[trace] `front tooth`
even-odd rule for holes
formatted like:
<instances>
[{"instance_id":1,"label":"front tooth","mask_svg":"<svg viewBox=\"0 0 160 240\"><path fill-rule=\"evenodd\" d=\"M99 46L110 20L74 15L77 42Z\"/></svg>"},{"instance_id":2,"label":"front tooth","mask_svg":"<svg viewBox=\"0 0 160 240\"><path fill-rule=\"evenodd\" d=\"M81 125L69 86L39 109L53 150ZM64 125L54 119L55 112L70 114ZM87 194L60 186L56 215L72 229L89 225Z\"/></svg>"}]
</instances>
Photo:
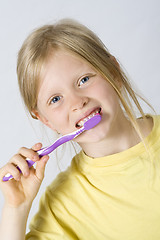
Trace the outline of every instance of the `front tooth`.
<instances>
[{"instance_id":1,"label":"front tooth","mask_svg":"<svg viewBox=\"0 0 160 240\"><path fill-rule=\"evenodd\" d=\"M77 124L81 127L82 127L86 121L94 116L98 113L99 113L99 110L96 110L96 111L92 113L87 117L82 120Z\"/></svg>"}]
</instances>

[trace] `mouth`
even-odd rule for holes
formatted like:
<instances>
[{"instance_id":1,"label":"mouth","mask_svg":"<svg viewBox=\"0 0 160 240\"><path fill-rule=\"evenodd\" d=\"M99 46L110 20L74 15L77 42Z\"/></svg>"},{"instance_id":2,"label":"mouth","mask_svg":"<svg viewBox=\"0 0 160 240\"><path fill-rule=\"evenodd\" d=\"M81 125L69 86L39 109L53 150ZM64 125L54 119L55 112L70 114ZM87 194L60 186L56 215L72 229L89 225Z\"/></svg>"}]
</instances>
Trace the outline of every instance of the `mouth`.
<instances>
[{"instance_id":1,"label":"mouth","mask_svg":"<svg viewBox=\"0 0 160 240\"><path fill-rule=\"evenodd\" d=\"M94 110L88 115L78 121L75 125L76 128L80 128L83 127L84 123L89 119L96 115L96 114L100 114L101 112L101 108L97 108Z\"/></svg>"}]
</instances>

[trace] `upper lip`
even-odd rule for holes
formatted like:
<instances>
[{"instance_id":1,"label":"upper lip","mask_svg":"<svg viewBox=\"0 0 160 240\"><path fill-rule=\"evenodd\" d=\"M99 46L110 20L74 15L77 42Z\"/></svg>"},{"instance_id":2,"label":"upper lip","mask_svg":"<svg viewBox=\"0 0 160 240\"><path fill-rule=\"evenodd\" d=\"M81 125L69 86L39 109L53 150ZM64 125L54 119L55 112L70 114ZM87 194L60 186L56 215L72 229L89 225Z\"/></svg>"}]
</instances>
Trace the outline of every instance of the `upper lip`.
<instances>
[{"instance_id":1,"label":"upper lip","mask_svg":"<svg viewBox=\"0 0 160 240\"><path fill-rule=\"evenodd\" d=\"M90 115L92 112L96 112L95 111L100 109L101 111L101 107L95 107L93 108L88 110L83 114L81 115L79 119L78 118L75 124L75 126L76 126L78 122L79 122Z\"/></svg>"}]
</instances>

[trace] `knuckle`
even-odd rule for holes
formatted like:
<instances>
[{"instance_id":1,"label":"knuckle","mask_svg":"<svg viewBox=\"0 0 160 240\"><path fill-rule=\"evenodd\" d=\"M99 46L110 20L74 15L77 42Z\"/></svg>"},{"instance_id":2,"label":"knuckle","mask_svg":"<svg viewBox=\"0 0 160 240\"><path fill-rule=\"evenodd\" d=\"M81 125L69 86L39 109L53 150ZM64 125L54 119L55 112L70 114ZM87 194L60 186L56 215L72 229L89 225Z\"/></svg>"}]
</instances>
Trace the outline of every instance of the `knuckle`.
<instances>
[{"instance_id":1,"label":"knuckle","mask_svg":"<svg viewBox=\"0 0 160 240\"><path fill-rule=\"evenodd\" d=\"M8 162L4 167L5 168L7 168L5 169L11 168L12 164L13 163Z\"/></svg>"},{"instance_id":2,"label":"knuckle","mask_svg":"<svg viewBox=\"0 0 160 240\"><path fill-rule=\"evenodd\" d=\"M15 153L9 161L10 162L12 162L19 158L20 155L17 153L16 154Z\"/></svg>"},{"instance_id":3,"label":"knuckle","mask_svg":"<svg viewBox=\"0 0 160 240\"><path fill-rule=\"evenodd\" d=\"M18 153L19 153L23 152L26 148L25 147L21 147L18 151Z\"/></svg>"},{"instance_id":4,"label":"knuckle","mask_svg":"<svg viewBox=\"0 0 160 240\"><path fill-rule=\"evenodd\" d=\"M13 156L13 159L18 159L20 155L17 153Z\"/></svg>"},{"instance_id":5,"label":"knuckle","mask_svg":"<svg viewBox=\"0 0 160 240\"><path fill-rule=\"evenodd\" d=\"M7 169L7 164L4 165L4 166L0 168L0 175L4 173L2 172L5 172Z\"/></svg>"}]
</instances>

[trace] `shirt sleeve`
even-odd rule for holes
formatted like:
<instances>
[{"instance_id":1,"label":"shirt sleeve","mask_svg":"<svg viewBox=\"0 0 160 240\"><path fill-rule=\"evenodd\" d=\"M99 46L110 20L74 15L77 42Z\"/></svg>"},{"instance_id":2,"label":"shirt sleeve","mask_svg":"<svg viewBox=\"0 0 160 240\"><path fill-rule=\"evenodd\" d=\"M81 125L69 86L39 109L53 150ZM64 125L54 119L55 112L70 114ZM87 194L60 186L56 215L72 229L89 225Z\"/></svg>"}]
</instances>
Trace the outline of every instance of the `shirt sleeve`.
<instances>
[{"instance_id":1,"label":"shirt sleeve","mask_svg":"<svg viewBox=\"0 0 160 240\"><path fill-rule=\"evenodd\" d=\"M50 201L51 195L47 190L46 192L41 198L38 212L34 217L31 222L29 228L31 229L30 230L27 234L25 239L28 240L54 240L68 239L66 238L65 237L64 230L60 223L56 217L52 208L53 206L53 200L52 202L52 206L51 208Z\"/></svg>"}]
</instances>

